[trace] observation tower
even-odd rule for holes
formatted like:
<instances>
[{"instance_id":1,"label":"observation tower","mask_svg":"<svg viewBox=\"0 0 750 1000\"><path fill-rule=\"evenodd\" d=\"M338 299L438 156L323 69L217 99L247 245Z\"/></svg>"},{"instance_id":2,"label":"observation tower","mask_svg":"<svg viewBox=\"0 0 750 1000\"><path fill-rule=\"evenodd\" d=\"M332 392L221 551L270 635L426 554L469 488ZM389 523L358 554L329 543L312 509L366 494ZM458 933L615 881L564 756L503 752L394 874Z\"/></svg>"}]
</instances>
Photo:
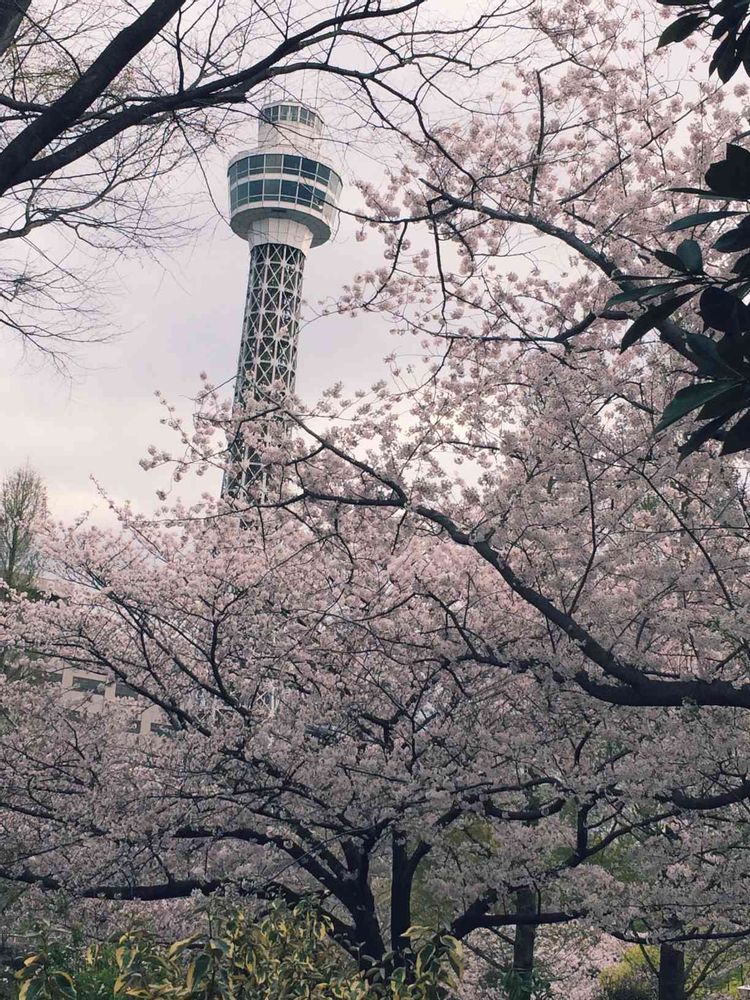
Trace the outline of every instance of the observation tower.
<instances>
[{"instance_id":1,"label":"observation tower","mask_svg":"<svg viewBox=\"0 0 750 1000\"><path fill-rule=\"evenodd\" d=\"M315 111L296 101L279 101L264 105L259 116L257 148L234 155L228 169L231 229L250 244L250 266L234 400L236 404L251 398L262 402L273 387L276 400L280 391L284 397L294 392L302 285L306 252L325 243L330 237L342 184L340 177L319 155L324 123ZM225 475L222 493L234 497L262 476L258 455L237 440L232 449L233 459L242 463L242 474Z\"/></svg>"}]
</instances>

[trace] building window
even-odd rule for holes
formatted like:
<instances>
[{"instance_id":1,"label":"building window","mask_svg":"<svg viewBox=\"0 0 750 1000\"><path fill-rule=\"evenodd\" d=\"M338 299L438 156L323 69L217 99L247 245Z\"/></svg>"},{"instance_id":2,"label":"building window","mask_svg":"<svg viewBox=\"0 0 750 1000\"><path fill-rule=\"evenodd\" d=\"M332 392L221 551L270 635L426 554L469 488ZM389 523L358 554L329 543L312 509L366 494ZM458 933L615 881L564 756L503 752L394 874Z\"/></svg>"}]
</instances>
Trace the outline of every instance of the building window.
<instances>
[{"instance_id":1,"label":"building window","mask_svg":"<svg viewBox=\"0 0 750 1000\"><path fill-rule=\"evenodd\" d=\"M283 180L281 184L281 201L294 202L297 200L297 192L298 186L296 182Z\"/></svg>"},{"instance_id":2,"label":"building window","mask_svg":"<svg viewBox=\"0 0 750 1000\"><path fill-rule=\"evenodd\" d=\"M319 129L322 127L322 120L316 112L297 104L279 104L265 108L261 114L261 118L268 122L288 121L297 122Z\"/></svg>"},{"instance_id":3,"label":"building window","mask_svg":"<svg viewBox=\"0 0 750 1000\"><path fill-rule=\"evenodd\" d=\"M129 685L122 681L116 681L115 692L116 697L120 697L137 698L138 696L137 692Z\"/></svg>"},{"instance_id":4,"label":"building window","mask_svg":"<svg viewBox=\"0 0 750 1000\"><path fill-rule=\"evenodd\" d=\"M238 161L229 168L230 184L236 184L240 179L250 175L256 175L266 173L282 173L286 175L297 176L301 173L303 177L330 189L335 196L340 192L343 186L339 175L329 167L311 159L293 155L271 154L260 154Z\"/></svg>"},{"instance_id":5,"label":"building window","mask_svg":"<svg viewBox=\"0 0 750 1000\"><path fill-rule=\"evenodd\" d=\"M173 726L167 724L155 723L151 722L150 731L153 734L167 737L176 735L176 731Z\"/></svg>"},{"instance_id":6,"label":"building window","mask_svg":"<svg viewBox=\"0 0 750 1000\"><path fill-rule=\"evenodd\" d=\"M230 167L230 207L233 212L242 205L266 200L278 201L312 207L329 218L333 215L336 200L342 189L340 176L329 167L314 160L286 154L258 154L239 161ZM270 173L281 174L279 178L266 177L262 180L241 181L240 177ZM286 179L290 177L298 178L301 174L305 182Z\"/></svg>"},{"instance_id":7,"label":"building window","mask_svg":"<svg viewBox=\"0 0 750 1000\"><path fill-rule=\"evenodd\" d=\"M297 198L298 202L308 206L312 204L313 190L311 185L302 183L299 185Z\"/></svg>"},{"instance_id":8,"label":"building window","mask_svg":"<svg viewBox=\"0 0 750 1000\"><path fill-rule=\"evenodd\" d=\"M100 680L78 676L74 676L72 684L72 690L81 691L93 692L97 694L104 694L106 683L104 680Z\"/></svg>"},{"instance_id":9,"label":"building window","mask_svg":"<svg viewBox=\"0 0 750 1000\"><path fill-rule=\"evenodd\" d=\"M315 161L306 158L302 158L301 171L302 176L313 179L315 179L318 165Z\"/></svg>"}]
</instances>

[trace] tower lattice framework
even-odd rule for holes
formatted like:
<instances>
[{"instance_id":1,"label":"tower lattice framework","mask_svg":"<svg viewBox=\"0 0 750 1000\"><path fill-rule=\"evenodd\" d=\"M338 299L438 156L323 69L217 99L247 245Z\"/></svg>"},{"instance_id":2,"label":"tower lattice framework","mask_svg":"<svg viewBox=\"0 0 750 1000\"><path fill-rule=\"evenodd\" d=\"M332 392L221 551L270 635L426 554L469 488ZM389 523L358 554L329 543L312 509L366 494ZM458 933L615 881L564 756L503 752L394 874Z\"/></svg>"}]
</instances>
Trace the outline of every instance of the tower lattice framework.
<instances>
[{"instance_id":1,"label":"tower lattice framework","mask_svg":"<svg viewBox=\"0 0 750 1000\"><path fill-rule=\"evenodd\" d=\"M305 257L300 249L285 244L265 243L253 247L251 254L246 303L234 401L237 406L251 399L261 404L267 400L271 411L277 404L280 389L284 397L293 394L295 385L301 297ZM235 494L258 480L262 473L260 455L237 440L232 449L232 461L243 466L241 475L234 474L230 489ZM263 430L268 431L277 417L261 418Z\"/></svg>"},{"instance_id":2,"label":"tower lattice framework","mask_svg":"<svg viewBox=\"0 0 750 1000\"><path fill-rule=\"evenodd\" d=\"M283 385L285 395L293 393L295 383L301 297L305 258L300 249L284 244L265 243L252 248L246 305L235 395L235 401L241 402L249 390L259 399L274 386Z\"/></svg>"}]
</instances>

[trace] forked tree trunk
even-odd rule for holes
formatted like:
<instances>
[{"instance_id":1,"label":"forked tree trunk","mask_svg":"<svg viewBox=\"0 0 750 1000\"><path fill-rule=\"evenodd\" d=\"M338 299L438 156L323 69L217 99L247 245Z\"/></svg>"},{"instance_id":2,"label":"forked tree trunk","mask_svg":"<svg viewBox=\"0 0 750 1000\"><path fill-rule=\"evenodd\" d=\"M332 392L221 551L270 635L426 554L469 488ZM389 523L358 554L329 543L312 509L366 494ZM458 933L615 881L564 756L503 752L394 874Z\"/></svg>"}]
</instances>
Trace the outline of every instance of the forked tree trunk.
<instances>
[{"instance_id":1,"label":"forked tree trunk","mask_svg":"<svg viewBox=\"0 0 750 1000\"><path fill-rule=\"evenodd\" d=\"M659 974L658 983L658 994L659 1000L686 1000L685 968L684 951L669 944L661 944L660 949Z\"/></svg>"}]
</instances>

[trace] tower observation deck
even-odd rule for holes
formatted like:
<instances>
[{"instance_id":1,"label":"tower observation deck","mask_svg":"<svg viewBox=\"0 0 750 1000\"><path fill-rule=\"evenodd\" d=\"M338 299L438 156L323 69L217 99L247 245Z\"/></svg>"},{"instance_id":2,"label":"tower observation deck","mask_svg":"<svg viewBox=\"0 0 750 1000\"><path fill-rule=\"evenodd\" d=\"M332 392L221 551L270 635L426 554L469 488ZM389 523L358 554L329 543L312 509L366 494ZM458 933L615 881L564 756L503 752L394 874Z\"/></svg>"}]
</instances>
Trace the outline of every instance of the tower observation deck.
<instances>
[{"instance_id":1,"label":"tower observation deck","mask_svg":"<svg viewBox=\"0 0 750 1000\"><path fill-rule=\"evenodd\" d=\"M234 155L228 168L231 229L250 244L250 264L242 336L235 389L235 404L251 399L263 402L272 389L276 399L294 392L303 273L306 253L329 240L342 185L341 178L319 154L324 123L316 112L298 102L280 101L263 106L259 119L257 148ZM261 476L261 463L255 450L246 448L238 438L231 450L234 463L241 465L242 472L225 476L223 494L236 496Z\"/></svg>"}]
</instances>

